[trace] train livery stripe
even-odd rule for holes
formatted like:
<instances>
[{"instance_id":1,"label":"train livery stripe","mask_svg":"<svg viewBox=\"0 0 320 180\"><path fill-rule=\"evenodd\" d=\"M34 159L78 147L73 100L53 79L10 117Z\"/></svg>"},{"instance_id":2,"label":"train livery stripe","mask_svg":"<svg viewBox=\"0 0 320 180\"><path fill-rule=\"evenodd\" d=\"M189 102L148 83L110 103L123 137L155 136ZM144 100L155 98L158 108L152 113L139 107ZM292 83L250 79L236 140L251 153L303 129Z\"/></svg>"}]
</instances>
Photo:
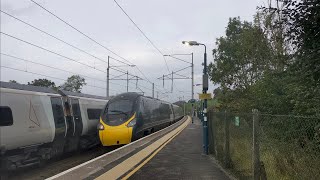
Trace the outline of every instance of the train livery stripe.
<instances>
[{"instance_id":1,"label":"train livery stripe","mask_svg":"<svg viewBox=\"0 0 320 180\"><path fill-rule=\"evenodd\" d=\"M152 158L155 154L152 156L151 154L155 152L159 152L161 149L159 151L155 151L160 148L163 144L164 145L169 142L185 128L190 122L190 117L188 117L187 121L186 121L181 125L158 140L145 148L116 166L100 176L96 178L97 180L112 179L116 179L120 178L125 174L131 170L133 169L134 173L135 171L135 167L139 168L138 167L142 168L140 166L136 167L141 163L144 164ZM146 158L151 155L151 158ZM143 162L141 162L145 159L147 159Z\"/></svg>"}]
</instances>

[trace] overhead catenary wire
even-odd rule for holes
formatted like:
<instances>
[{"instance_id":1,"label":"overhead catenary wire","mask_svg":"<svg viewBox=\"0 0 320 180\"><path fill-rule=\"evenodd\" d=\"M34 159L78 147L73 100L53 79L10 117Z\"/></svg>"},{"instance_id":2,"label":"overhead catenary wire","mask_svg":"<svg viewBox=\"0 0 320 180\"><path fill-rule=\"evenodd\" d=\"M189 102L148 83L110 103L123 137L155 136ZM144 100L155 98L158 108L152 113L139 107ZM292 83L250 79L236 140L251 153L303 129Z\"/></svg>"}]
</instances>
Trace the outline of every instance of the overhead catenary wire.
<instances>
[{"instance_id":1,"label":"overhead catenary wire","mask_svg":"<svg viewBox=\"0 0 320 180\"><path fill-rule=\"evenodd\" d=\"M49 78L60 80L64 81L67 79L64 79L52 76L45 75L43 74L30 71L27 71L19 69L6 66L2 66L2 64L0 67L9 69L18 71L31 74L37 75ZM101 89L105 89L107 88L92 85L88 85L88 83L86 86L97 88Z\"/></svg>"},{"instance_id":2,"label":"overhead catenary wire","mask_svg":"<svg viewBox=\"0 0 320 180\"><path fill-rule=\"evenodd\" d=\"M97 81L104 82L105 84L106 80L99 79L89 76L85 75L70 71L58 68L51 66L36 62L22 58L11 55L4 53L0 52L0 54L5 56L9 57L22 61L28 62L34 64L35 64L49 68L65 72L73 74L77 74L83 77L91 79ZM125 87L125 85L118 84L116 83L110 82L108 83L120 86ZM12 68L10 69L15 69L16 71L16 68ZM112 79L114 76L115 75L112 75ZM5 66L7 67L5 68L11 68L9 67ZM26 71L28 70L24 71L24 72L28 72Z\"/></svg>"},{"instance_id":3,"label":"overhead catenary wire","mask_svg":"<svg viewBox=\"0 0 320 180\"><path fill-rule=\"evenodd\" d=\"M0 52L1 55L16 59L22 61L30 63L39 65L45 67L53 69L62 71L73 74L79 74L71 71L70 71L58 68L51 66L36 62L22 58L8 54ZM105 80L98 79L85 75L81 75L81 76L95 80L105 82Z\"/></svg>"},{"instance_id":4,"label":"overhead catenary wire","mask_svg":"<svg viewBox=\"0 0 320 180\"><path fill-rule=\"evenodd\" d=\"M160 79L164 77L167 77L171 75L184 70L190 67L191 66L186 66L188 67L185 67L181 69L174 71L173 72L162 76L157 79Z\"/></svg>"},{"instance_id":5,"label":"overhead catenary wire","mask_svg":"<svg viewBox=\"0 0 320 180\"><path fill-rule=\"evenodd\" d=\"M101 72L106 73L106 71L101 70L89 65L76 60L61 54L45 48L41 46L34 44L25 40L21 39L17 37L6 33L1 31L0 33L6 36L19 41L25 43L43 50L51 53L64 58L77 63L85 66L96 70Z\"/></svg>"},{"instance_id":6,"label":"overhead catenary wire","mask_svg":"<svg viewBox=\"0 0 320 180\"><path fill-rule=\"evenodd\" d=\"M110 67L110 69L114 69L113 70L127 74L133 77L138 77L139 79L140 80L144 80L142 78L133 74L129 73L125 72L127 71L117 69L113 67Z\"/></svg>"},{"instance_id":7,"label":"overhead catenary wire","mask_svg":"<svg viewBox=\"0 0 320 180\"><path fill-rule=\"evenodd\" d=\"M84 50L79 48L74 45L63 40L62 39L55 36L33 25L12 15L8 13L1 10L0 10L1 12L14 19L30 27L53 38L73 48L90 56L102 62L107 63L107 61L100 58ZM129 66L134 66L132 65L117 59L110 56L109 55L110 59L112 59L119 62ZM123 70L123 69L116 67L113 68L118 69ZM111 66L113 66L112 63ZM134 76L136 76L135 74Z\"/></svg>"},{"instance_id":8,"label":"overhead catenary wire","mask_svg":"<svg viewBox=\"0 0 320 180\"><path fill-rule=\"evenodd\" d=\"M147 36L141 29L133 20L128 14L120 5L116 0L114 0L114 1L121 10L128 18L140 32L149 42L161 55L164 60L167 70L170 72L167 62L164 56L164 52L163 54L158 47L151 41L149 37L147 37Z\"/></svg>"},{"instance_id":9,"label":"overhead catenary wire","mask_svg":"<svg viewBox=\"0 0 320 180\"><path fill-rule=\"evenodd\" d=\"M62 39L55 36L33 25L27 22L12 15L8 13L3 11L4 10L0 10L0 12L1 12L10 17L30 27L31 27L36 30L53 38L75 49L92 57L102 62L107 64L107 61L92 54L74 45L63 40ZM119 62L129 66L133 66L133 64L129 64L120 60L117 59L110 56L109 55L110 59L112 59ZM112 64L111 65L112 67Z\"/></svg>"},{"instance_id":10,"label":"overhead catenary wire","mask_svg":"<svg viewBox=\"0 0 320 180\"><path fill-rule=\"evenodd\" d=\"M9 37L25 43L38 48L51 53L64 58L66 59L77 63L88 67L95 70L105 73L107 72L102 70L101 70L94 67L78 61L69 57L63 55L56 52L52 51L40 46L34 44L27 41L23 40L19 38L3 32L0 32L0 33ZM120 72L124 72L115 68L111 68L113 69ZM135 76L133 75L129 74L132 76Z\"/></svg>"},{"instance_id":11,"label":"overhead catenary wire","mask_svg":"<svg viewBox=\"0 0 320 180\"><path fill-rule=\"evenodd\" d=\"M105 73L107 72L105 71L103 71L98 69L94 67L78 61L69 57L63 55L56 52L52 51L40 46L34 44L27 41L21 39L17 37L11 35L4 32L0 32L2 34L11 38L15 39L19 41L30 45L38 48L51 53L64 58L66 59L77 63L88 67L95 70ZM119 70L114 68L114 70L121 72L123 72ZM116 84L114 83L109 83L112 84ZM118 83L117 85L119 85ZM120 86L122 86L121 84Z\"/></svg>"},{"instance_id":12,"label":"overhead catenary wire","mask_svg":"<svg viewBox=\"0 0 320 180\"><path fill-rule=\"evenodd\" d=\"M87 38L93 42L97 44L101 47L115 55L120 58L126 61L131 64L134 64L132 63L128 60L124 58L107 47L100 43L99 42L88 35L84 33L77 28L61 18L52 12L50 11L46 8L35 1L33 0L29 0L39 7L53 16L65 24L73 29Z\"/></svg>"},{"instance_id":13,"label":"overhead catenary wire","mask_svg":"<svg viewBox=\"0 0 320 180\"><path fill-rule=\"evenodd\" d=\"M29 0L33 3L39 7L53 16L62 22L76 31L87 38L101 47L115 55L125 61L131 64L133 64L133 63L116 53L94 39L88 35L81 31L79 29L72 25L68 22L46 8L40 4L33 0ZM145 77L146 77L137 66L135 66L144 76ZM150 83L153 83L149 80L146 80ZM163 57L165 61L166 62L165 58ZM168 66L167 67L168 69Z\"/></svg>"},{"instance_id":14,"label":"overhead catenary wire","mask_svg":"<svg viewBox=\"0 0 320 180\"><path fill-rule=\"evenodd\" d=\"M122 57L118 54L112 51L106 47L102 44L97 41L84 33L66 21L56 15L45 8L35 1L33 0L29 0L55 17L70 27L86 37L97 44L123 60L128 62L128 63L132 64L131 62L126 59ZM51 53L70 60L86 66L105 73L105 71L96 68L84 63L77 61L76 60L71 58L55 52L50 50L34 44L23 40L19 38L19 39L11 35L11 38L14 38L23 42ZM7 32L6 35L10 37L10 36ZM152 83L150 80L147 82ZM157 88L155 88L159 91L161 91ZM136 65L137 69L139 68ZM69 43L71 46L72 44ZM64 41L65 42L67 43L68 42ZM78 51L80 49L79 47ZM5 33L0 33L3 34ZM115 68L117 69L116 66ZM62 40L61 38L60 40ZM74 47L76 47L75 45ZM120 69L119 67L118 69ZM157 85L155 86L157 87Z\"/></svg>"}]
</instances>

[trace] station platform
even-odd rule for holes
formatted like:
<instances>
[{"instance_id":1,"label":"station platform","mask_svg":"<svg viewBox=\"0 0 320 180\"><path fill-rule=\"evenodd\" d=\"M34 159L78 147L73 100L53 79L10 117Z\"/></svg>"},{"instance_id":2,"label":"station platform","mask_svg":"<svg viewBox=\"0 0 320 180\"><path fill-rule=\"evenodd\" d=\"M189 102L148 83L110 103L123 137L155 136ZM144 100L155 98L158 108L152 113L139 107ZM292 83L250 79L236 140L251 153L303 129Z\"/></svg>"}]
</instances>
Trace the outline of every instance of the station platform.
<instances>
[{"instance_id":1,"label":"station platform","mask_svg":"<svg viewBox=\"0 0 320 180\"><path fill-rule=\"evenodd\" d=\"M190 116L185 118L162 131L151 134L150 136L129 144L120 148L114 152L102 156L54 176L48 179L96 179L100 180L107 179L207 179L226 180L230 178L210 156L202 154L202 125L199 119L194 118L194 122L192 125ZM157 136L156 138L152 139L152 136ZM129 151L125 149L133 149Z\"/></svg>"},{"instance_id":2,"label":"station platform","mask_svg":"<svg viewBox=\"0 0 320 180\"><path fill-rule=\"evenodd\" d=\"M209 156L202 154L202 124L198 118L194 118L194 124L189 123L185 129L179 134L160 151L147 163L130 177L130 179L188 179L206 179L225 180L230 179Z\"/></svg>"}]
</instances>

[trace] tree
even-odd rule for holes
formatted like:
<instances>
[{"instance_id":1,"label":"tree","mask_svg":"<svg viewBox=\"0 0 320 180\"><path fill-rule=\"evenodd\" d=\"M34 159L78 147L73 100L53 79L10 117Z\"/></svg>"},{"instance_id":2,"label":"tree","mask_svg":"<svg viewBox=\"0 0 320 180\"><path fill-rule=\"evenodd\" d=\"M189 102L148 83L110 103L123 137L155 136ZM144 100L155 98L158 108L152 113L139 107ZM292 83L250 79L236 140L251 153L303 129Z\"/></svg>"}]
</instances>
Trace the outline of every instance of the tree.
<instances>
[{"instance_id":1,"label":"tree","mask_svg":"<svg viewBox=\"0 0 320 180\"><path fill-rule=\"evenodd\" d=\"M291 85L291 90L292 102L294 105L294 112L298 114L309 115L320 115L320 32L320 0L306 0L302 1L298 0L289 0L284 2L285 5L283 9L277 8L277 11L282 11L284 16L281 22L286 26L286 37L291 43L294 48L293 58L294 62L290 68L291 73L294 80Z\"/></svg>"},{"instance_id":2,"label":"tree","mask_svg":"<svg viewBox=\"0 0 320 180\"><path fill-rule=\"evenodd\" d=\"M9 80L10 83L15 83L20 84L15 80Z\"/></svg>"},{"instance_id":3,"label":"tree","mask_svg":"<svg viewBox=\"0 0 320 180\"><path fill-rule=\"evenodd\" d=\"M83 86L86 85L85 79L78 75L72 75L72 76L67 79L67 81L60 87L63 88L65 90L73 92L78 92L80 93Z\"/></svg>"},{"instance_id":4,"label":"tree","mask_svg":"<svg viewBox=\"0 0 320 180\"><path fill-rule=\"evenodd\" d=\"M279 19L279 15L269 14L263 11L256 14L255 18L253 23L245 22L240 21L240 18L234 18L230 19L227 28L225 37L221 37L217 39L217 48L213 50L214 62L209 65L209 74L212 81L220 86L214 93L221 104L221 108L235 111L250 112L254 107L264 112L279 114L287 114L291 112L293 108L291 103L292 97L288 95L290 92L288 82L291 82L290 74L287 70L290 65L289 54L287 48L287 44L284 39L284 33L283 26L276 25Z\"/></svg>"},{"instance_id":5,"label":"tree","mask_svg":"<svg viewBox=\"0 0 320 180\"><path fill-rule=\"evenodd\" d=\"M212 81L216 84L220 84L222 88L235 89L237 88L244 89L253 84L262 77L263 73L269 68L270 61L273 55L267 39L260 28L260 27L246 21L242 22L239 17L230 19L226 31L226 36L218 38L216 42L217 48L213 50L214 63L209 63L209 74Z\"/></svg>"},{"instance_id":6,"label":"tree","mask_svg":"<svg viewBox=\"0 0 320 180\"><path fill-rule=\"evenodd\" d=\"M28 85L38 86L52 88L56 88L56 86L54 82L47 79L36 79L31 82L28 82Z\"/></svg>"}]
</instances>

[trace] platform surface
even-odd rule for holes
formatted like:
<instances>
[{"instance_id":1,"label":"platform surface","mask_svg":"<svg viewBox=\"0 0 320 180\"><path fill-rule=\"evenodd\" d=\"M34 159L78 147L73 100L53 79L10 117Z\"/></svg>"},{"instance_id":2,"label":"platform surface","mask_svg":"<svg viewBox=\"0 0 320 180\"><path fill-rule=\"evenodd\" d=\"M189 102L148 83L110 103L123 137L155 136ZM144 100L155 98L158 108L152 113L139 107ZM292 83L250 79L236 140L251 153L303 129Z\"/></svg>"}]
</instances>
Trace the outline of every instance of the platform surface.
<instances>
[{"instance_id":1,"label":"platform surface","mask_svg":"<svg viewBox=\"0 0 320 180\"><path fill-rule=\"evenodd\" d=\"M194 124L190 124L179 134L162 149L149 161L132 175L129 179L137 180L140 179L153 179L206 179L225 180L229 179L227 175L222 171L220 169L213 159L206 155L202 155L202 125L199 119L194 118Z\"/></svg>"}]
</instances>

